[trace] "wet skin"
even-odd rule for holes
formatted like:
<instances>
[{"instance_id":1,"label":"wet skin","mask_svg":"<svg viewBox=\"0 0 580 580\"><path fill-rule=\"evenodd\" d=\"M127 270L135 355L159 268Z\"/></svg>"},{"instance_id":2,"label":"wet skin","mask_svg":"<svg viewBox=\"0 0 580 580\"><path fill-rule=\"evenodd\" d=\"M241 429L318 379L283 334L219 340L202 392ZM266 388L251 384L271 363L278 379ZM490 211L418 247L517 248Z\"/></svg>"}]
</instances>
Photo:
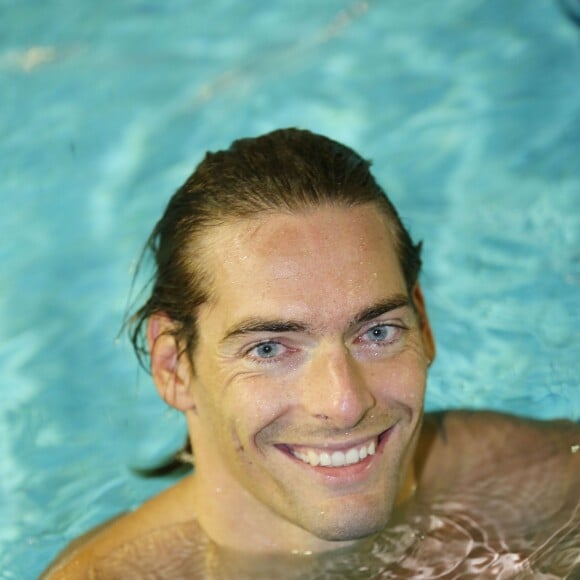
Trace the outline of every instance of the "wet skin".
<instances>
[{"instance_id":1,"label":"wet skin","mask_svg":"<svg viewBox=\"0 0 580 580\"><path fill-rule=\"evenodd\" d=\"M193 514L183 508L192 501L191 475L134 512L115 520L89 538L82 539L65 554L49 578L88 578L89 569L99 578L247 578L322 578L331 570L336 578L459 578L463 579L540 578L539 572L555 574L549 578L575 578L580 550L580 454L572 452L580 436L578 425L565 421L542 422L485 412L449 412L443 415L426 415L415 458L418 486L415 494L397 506L385 530L348 548L317 555L299 555L283 552L272 555L248 555L218 546L210 540Z\"/></svg>"},{"instance_id":2,"label":"wet skin","mask_svg":"<svg viewBox=\"0 0 580 580\"><path fill-rule=\"evenodd\" d=\"M210 236L205 256L213 276L214 300L199 310L199 327L203 329L194 357L195 373L185 368L182 379L191 395L188 424L195 445L197 514L202 527L218 544L243 551L260 552L275 550L321 551L371 534L385 527L393 505L409 475L409 465L420 427L427 369L434 350L419 288L409 297L387 225L372 206L352 209L325 208L299 215L278 214L221 226ZM377 452L354 464L340 467L313 466L300 460L295 454L348 452L374 444ZM242 537L234 531L241 523L245 532Z\"/></svg>"},{"instance_id":3,"label":"wet skin","mask_svg":"<svg viewBox=\"0 0 580 580\"><path fill-rule=\"evenodd\" d=\"M431 419L423 426L423 400L428 366L434 355L434 345L420 288L407 292L389 228L372 206L349 209L323 208L298 215L274 214L256 219L229 223L215 229L207 239L204 258L212 275L212 300L198 310L200 340L191 360L178 356L179 346L162 332L172 323L160 316L149 323L153 376L163 399L185 413L196 456L196 472L131 515L124 516L68 553L66 568L70 578L94 565L108 570L129 565L158 570L165 577L207 577L209 565L219 577L230 566L257 578L270 555L314 554L303 566L317 565L328 551L346 553L346 569L372 545L390 546L388 537L403 525L417 526L417 546L429 535L430 513L451 513L450 502L508 542L535 535L540 520L544 531L560 529L578 506L578 455L569 450L579 440L578 427L569 423L538 424L491 414L451 414L444 420ZM439 534L457 536L457 525L439 526ZM348 456L351 465L323 466L327 461L345 462Z\"/></svg>"}]
</instances>

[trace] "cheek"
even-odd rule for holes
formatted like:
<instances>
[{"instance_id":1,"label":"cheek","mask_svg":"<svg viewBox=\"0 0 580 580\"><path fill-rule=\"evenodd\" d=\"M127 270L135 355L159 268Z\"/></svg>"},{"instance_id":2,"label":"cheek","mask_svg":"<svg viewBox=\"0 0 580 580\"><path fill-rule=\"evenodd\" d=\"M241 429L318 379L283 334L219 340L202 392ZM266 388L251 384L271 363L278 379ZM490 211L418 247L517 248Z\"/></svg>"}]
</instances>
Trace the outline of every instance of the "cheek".
<instances>
[{"instance_id":1,"label":"cheek","mask_svg":"<svg viewBox=\"0 0 580 580\"><path fill-rule=\"evenodd\" d=\"M426 386L426 365L419 360L415 353L412 352L406 355L375 365L367 370L368 383L375 396L383 402L390 404L399 403L413 408L422 405Z\"/></svg>"},{"instance_id":2,"label":"cheek","mask_svg":"<svg viewBox=\"0 0 580 580\"><path fill-rule=\"evenodd\" d=\"M266 386L259 386L248 391L250 396L247 402L248 407L254 409L254 416L257 426L262 429L280 421L281 418L285 417L296 403L296 385L287 381L279 381L273 380Z\"/></svg>"},{"instance_id":3,"label":"cheek","mask_svg":"<svg viewBox=\"0 0 580 580\"><path fill-rule=\"evenodd\" d=\"M229 425L231 435L245 446L253 444L254 439L262 433L269 431L270 426L278 423L282 417L286 416L293 403L293 393L295 389L287 380L282 380L278 377L274 378L265 376L240 377L229 385L223 392L223 404L222 417Z\"/></svg>"}]
</instances>

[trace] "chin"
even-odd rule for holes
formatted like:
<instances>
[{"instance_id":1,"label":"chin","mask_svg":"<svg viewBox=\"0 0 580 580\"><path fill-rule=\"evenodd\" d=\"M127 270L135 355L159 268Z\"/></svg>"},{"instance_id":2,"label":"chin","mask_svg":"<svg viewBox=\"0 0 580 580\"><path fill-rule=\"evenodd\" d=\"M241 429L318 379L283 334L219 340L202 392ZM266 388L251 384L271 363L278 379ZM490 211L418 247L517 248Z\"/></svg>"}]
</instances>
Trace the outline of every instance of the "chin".
<instances>
[{"instance_id":1,"label":"chin","mask_svg":"<svg viewBox=\"0 0 580 580\"><path fill-rule=\"evenodd\" d=\"M321 539L331 542L344 542L360 540L368 538L384 530L387 524L383 524L370 527L359 527L339 528L331 530L325 530L323 535L317 536Z\"/></svg>"},{"instance_id":2,"label":"chin","mask_svg":"<svg viewBox=\"0 0 580 580\"><path fill-rule=\"evenodd\" d=\"M342 514L333 521L318 521L311 532L322 540L334 542L341 542L358 540L366 538L384 530L388 523L390 513L384 513L383 510L378 510L371 513L361 514L350 514L350 517L345 517L347 514Z\"/></svg>"}]
</instances>

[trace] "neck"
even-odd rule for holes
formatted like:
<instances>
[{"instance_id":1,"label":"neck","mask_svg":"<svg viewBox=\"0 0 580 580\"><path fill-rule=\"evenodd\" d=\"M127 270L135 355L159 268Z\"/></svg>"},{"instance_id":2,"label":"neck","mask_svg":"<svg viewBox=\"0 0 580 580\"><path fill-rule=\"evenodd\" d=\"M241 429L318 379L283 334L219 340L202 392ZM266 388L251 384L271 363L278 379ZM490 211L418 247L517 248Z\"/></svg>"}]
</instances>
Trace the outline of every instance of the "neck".
<instances>
[{"instance_id":1,"label":"neck","mask_svg":"<svg viewBox=\"0 0 580 580\"><path fill-rule=\"evenodd\" d=\"M193 503L199 524L211 541L223 550L241 554L265 555L272 554L297 554L323 552L350 545L354 542L329 542L319 538L275 514L246 490L226 484L222 486L208 485L204 479L194 474L191 478Z\"/></svg>"},{"instance_id":2,"label":"neck","mask_svg":"<svg viewBox=\"0 0 580 580\"><path fill-rule=\"evenodd\" d=\"M216 485L215 480L210 483L198 474L192 474L190 478L191 501L200 526L211 541L222 551L251 555L306 555L327 552L364 545L370 538L345 541L327 541L316 536L274 513L248 491L228 481L224 481ZM417 487L413 462L410 463L405 470L395 503L395 508L410 499L414 494Z\"/></svg>"}]
</instances>

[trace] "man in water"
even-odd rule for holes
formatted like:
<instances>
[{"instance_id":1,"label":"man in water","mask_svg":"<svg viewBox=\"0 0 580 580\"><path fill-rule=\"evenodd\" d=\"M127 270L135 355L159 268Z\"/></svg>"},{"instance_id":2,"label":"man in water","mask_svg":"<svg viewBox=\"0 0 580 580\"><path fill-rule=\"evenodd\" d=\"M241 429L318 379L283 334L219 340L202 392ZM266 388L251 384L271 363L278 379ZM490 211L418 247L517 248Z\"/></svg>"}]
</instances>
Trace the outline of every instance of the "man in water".
<instances>
[{"instance_id":1,"label":"man in water","mask_svg":"<svg viewBox=\"0 0 580 580\"><path fill-rule=\"evenodd\" d=\"M452 577L495 578L539 570L565 575L579 570L580 431L569 421L541 422L485 412L453 412L423 415L427 371L435 355L435 345L419 280L421 244L414 244L392 205L369 171L369 164L349 148L321 136L293 129L235 142L228 150L209 154L171 200L149 241L157 268L150 298L134 317L133 341L139 356L148 356L152 377L163 400L186 416L194 465L194 472L138 509L98 528L71 545L47 573L49 578L316 578L332 573L334 578Z\"/></svg>"}]
</instances>

